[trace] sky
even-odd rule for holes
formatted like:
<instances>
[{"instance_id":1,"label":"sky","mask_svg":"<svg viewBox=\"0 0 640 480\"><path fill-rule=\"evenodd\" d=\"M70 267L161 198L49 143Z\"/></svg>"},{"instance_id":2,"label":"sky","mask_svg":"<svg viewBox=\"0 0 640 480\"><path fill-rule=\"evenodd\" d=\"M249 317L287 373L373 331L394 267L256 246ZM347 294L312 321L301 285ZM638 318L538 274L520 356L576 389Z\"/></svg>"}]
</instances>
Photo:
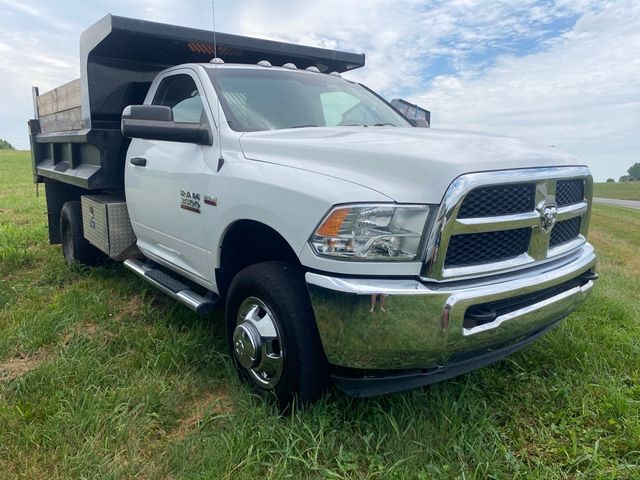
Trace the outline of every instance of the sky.
<instances>
[{"instance_id":1,"label":"sky","mask_svg":"<svg viewBox=\"0 0 640 480\"><path fill-rule=\"evenodd\" d=\"M617 179L634 163L640 161L640 0L462 0L440 1L397 0L316 0L308 3L297 0L215 0L217 31L365 53L367 66L344 75L369 86L388 99L403 97L432 111L432 126L510 135L557 148L575 155L592 168L596 180ZM78 1L70 0L17 2L13 0L0 0L0 135L19 148L28 148L26 121L33 116L31 86L38 86L42 93L79 76L79 38L82 31L107 13L207 29L212 28L212 4L210 0L140 0Z\"/></svg>"}]
</instances>

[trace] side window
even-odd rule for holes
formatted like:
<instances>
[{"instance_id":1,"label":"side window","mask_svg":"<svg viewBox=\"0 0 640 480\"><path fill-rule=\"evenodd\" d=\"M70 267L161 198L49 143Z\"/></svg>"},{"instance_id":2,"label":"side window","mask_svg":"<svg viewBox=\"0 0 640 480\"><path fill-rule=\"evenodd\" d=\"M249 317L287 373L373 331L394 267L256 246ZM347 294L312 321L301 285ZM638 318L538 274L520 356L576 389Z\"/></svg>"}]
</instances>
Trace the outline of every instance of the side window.
<instances>
[{"instance_id":1,"label":"side window","mask_svg":"<svg viewBox=\"0 0 640 480\"><path fill-rule=\"evenodd\" d=\"M325 119L326 126L347 125L358 125L369 124L373 120L370 113L357 97L351 95L345 92L328 92L320 94L320 99Z\"/></svg>"},{"instance_id":2,"label":"side window","mask_svg":"<svg viewBox=\"0 0 640 480\"><path fill-rule=\"evenodd\" d=\"M192 77L186 74L178 74L164 78L161 82L156 92L152 102L153 105L162 105L170 107L173 112L174 121L182 123L200 123L203 115L204 109L197 87Z\"/></svg>"}]
</instances>

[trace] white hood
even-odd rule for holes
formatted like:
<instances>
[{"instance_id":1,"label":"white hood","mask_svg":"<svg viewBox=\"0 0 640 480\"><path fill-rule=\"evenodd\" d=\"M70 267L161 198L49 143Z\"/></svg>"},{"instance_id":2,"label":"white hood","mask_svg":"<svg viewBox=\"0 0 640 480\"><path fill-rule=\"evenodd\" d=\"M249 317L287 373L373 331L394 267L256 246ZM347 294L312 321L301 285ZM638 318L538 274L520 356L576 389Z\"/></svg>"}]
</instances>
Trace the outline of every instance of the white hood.
<instances>
[{"instance_id":1,"label":"white hood","mask_svg":"<svg viewBox=\"0 0 640 480\"><path fill-rule=\"evenodd\" d=\"M251 132L242 135L240 141L245 158L279 164L343 179L377 191L400 203L439 203L450 183L461 174L482 171L581 164L576 158L552 148L532 145L515 138L439 129L384 127L315 127L307 128Z\"/></svg>"}]
</instances>

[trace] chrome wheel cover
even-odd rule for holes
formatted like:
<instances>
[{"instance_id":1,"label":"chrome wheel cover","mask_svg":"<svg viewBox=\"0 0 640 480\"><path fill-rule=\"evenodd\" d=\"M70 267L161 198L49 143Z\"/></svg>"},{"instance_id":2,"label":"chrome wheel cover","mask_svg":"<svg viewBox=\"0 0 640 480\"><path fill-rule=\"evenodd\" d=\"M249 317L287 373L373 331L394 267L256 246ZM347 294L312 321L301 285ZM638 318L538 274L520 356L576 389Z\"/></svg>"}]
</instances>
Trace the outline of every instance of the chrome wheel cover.
<instances>
[{"instance_id":1,"label":"chrome wheel cover","mask_svg":"<svg viewBox=\"0 0 640 480\"><path fill-rule=\"evenodd\" d=\"M248 297L240 305L236 319L236 325L233 335L233 354L239 365L243 367L252 379L260 388L271 389L276 386L281 377L284 365L284 349L274 314L270 308L261 300L255 297Z\"/></svg>"}]
</instances>

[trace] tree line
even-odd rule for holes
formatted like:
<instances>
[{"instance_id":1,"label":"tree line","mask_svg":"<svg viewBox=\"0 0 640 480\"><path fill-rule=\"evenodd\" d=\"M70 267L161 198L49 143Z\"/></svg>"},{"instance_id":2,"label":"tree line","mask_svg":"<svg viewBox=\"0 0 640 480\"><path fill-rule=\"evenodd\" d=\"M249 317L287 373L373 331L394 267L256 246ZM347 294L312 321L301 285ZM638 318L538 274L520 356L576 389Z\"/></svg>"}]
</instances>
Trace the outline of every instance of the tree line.
<instances>
[{"instance_id":1,"label":"tree line","mask_svg":"<svg viewBox=\"0 0 640 480\"><path fill-rule=\"evenodd\" d=\"M640 182L640 162L637 162L631 166L627 171L627 175L624 175L619 178L619 182ZM608 178L606 183L612 183L616 181L612 178Z\"/></svg>"},{"instance_id":2,"label":"tree line","mask_svg":"<svg viewBox=\"0 0 640 480\"><path fill-rule=\"evenodd\" d=\"M0 150L14 150L15 148L6 140L0 138Z\"/></svg>"}]
</instances>

